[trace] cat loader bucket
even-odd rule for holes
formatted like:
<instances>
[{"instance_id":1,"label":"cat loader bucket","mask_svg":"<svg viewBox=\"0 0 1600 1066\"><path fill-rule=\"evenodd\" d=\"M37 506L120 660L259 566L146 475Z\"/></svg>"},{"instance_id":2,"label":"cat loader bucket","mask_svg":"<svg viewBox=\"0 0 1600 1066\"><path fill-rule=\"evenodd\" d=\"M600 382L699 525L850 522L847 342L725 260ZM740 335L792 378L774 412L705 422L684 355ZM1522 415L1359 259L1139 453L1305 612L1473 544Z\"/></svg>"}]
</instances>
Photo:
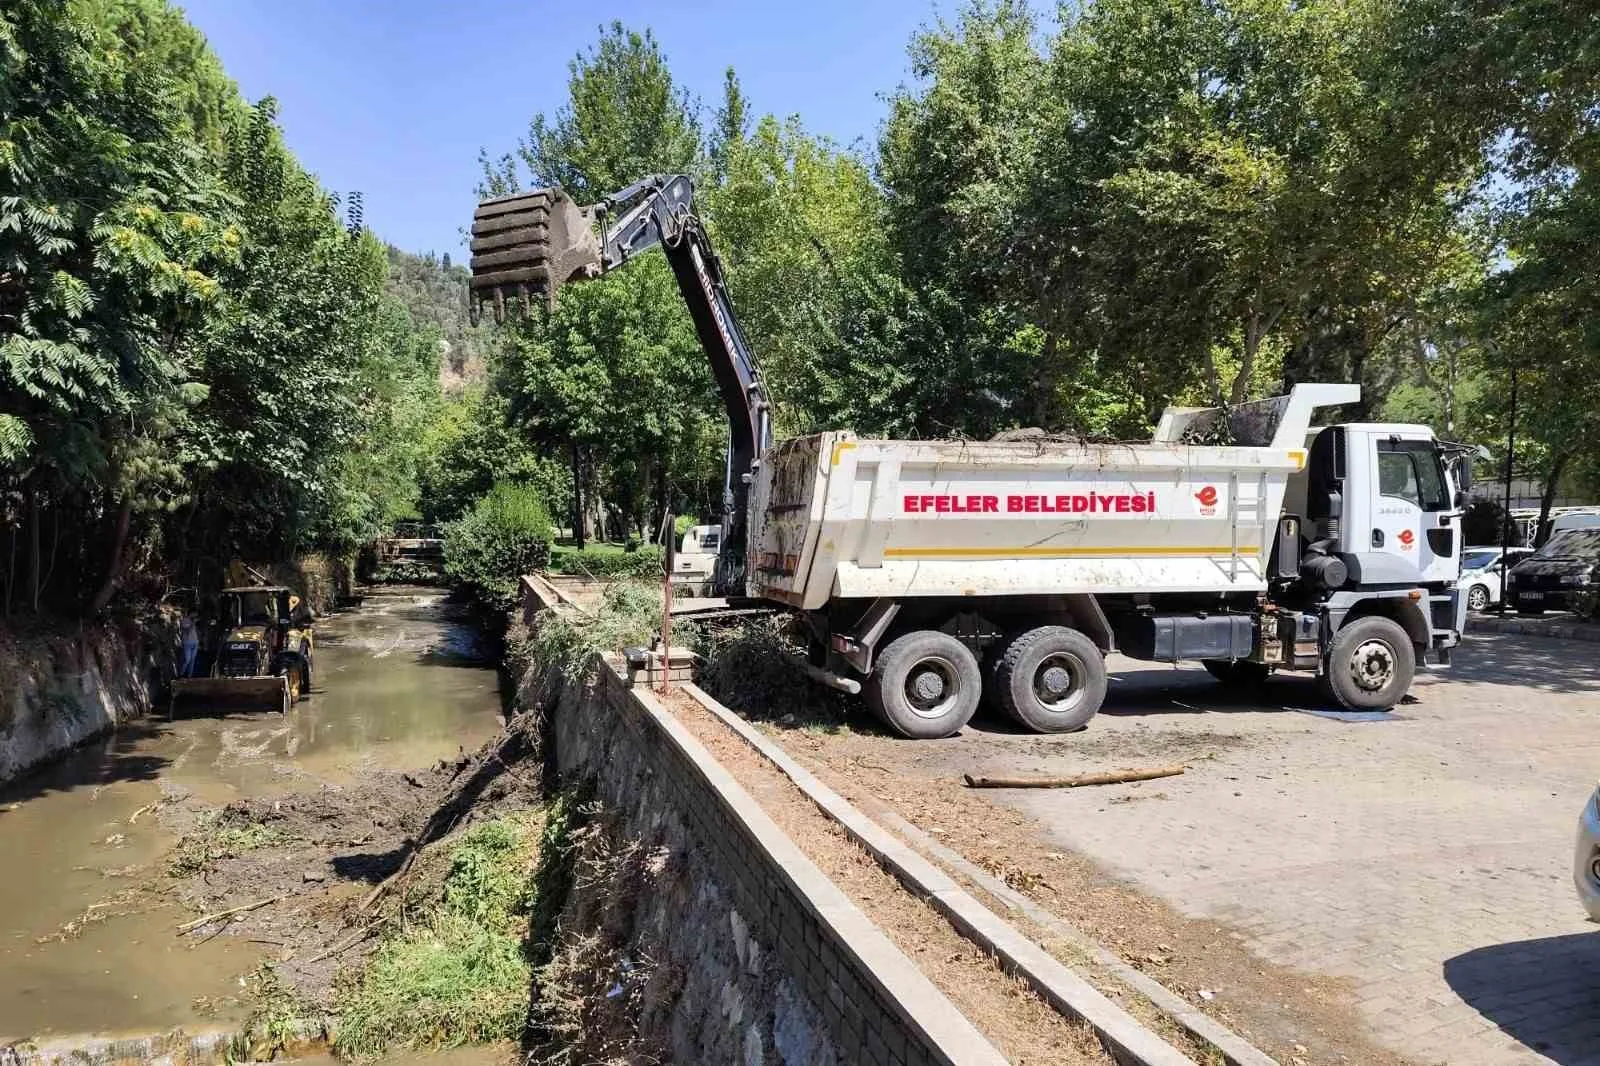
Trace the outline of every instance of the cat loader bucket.
<instances>
[{"instance_id":1,"label":"cat loader bucket","mask_svg":"<svg viewBox=\"0 0 1600 1066\"><path fill-rule=\"evenodd\" d=\"M172 682L169 718L175 717L179 706L240 706L278 711L287 714L297 693L292 693L290 679L285 676L179 678Z\"/></svg>"},{"instance_id":2,"label":"cat loader bucket","mask_svg":"<svg viewBox=\"0 0 1600 1066\"><path fill-rule=\"evenodd\" d=\"M602 267L601 244L595 232L592 213L578 207L562 188L551 187L482 201L476 209L471 234L471 322L478 324L484 303L488 303L497 324L505 320L508 300L526 314L530 297L538 296L552 306L559 288L568 282L598 277Z\"/></svg>"}]
</instances>

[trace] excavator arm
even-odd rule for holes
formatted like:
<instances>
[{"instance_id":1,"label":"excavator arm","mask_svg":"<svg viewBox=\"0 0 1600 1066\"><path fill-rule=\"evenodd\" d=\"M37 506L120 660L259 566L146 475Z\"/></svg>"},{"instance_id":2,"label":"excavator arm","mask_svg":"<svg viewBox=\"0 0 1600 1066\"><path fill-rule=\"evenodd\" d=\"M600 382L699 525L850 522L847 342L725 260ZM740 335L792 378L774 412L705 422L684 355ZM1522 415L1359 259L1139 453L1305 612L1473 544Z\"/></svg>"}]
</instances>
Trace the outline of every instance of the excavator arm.
<instances>
[{"instance_id":1,"label":"excavator arm","mask_svg":"<svg viewBox=\"0 0 1600 1066\"><path fill-rule=\"evenodd\" d=\"M673 271L722 398L730 429L722 515L724 555L718 584L742 580L749 473L770 440L770 411L756 363L737 321L719 261L700 218L695 214L693 184L686 175L651 175L587 208L579 208L558 186L482 201L475 212L471 248L471 314L475 324L488 303L497 322L504 322L509 304L525 311L531 298L540 297L552 306L562 285L598 277L659 245Z\"/></svg>"}]
</instances>

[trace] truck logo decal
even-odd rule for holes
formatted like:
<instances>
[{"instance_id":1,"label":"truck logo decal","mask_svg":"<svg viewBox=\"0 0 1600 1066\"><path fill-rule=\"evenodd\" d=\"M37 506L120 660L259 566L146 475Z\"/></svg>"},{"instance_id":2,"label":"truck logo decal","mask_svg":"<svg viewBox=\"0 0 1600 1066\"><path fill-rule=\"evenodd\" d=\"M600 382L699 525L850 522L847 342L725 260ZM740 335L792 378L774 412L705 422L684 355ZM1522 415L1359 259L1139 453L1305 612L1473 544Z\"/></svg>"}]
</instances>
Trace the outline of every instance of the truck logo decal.
<instances>
[{"instance_id":1,"label":"truck logo decal","mask_svg":"<svg viewBox=\"0 0 1600 1066\"><path fill-rule=\"evenodd\" d=\"M1202 509L1202 513L1212 513L1218 502L1218 491L1214 486L1208 485L1194 494Z\"/></svg>"},{"instance_id":2,"label":"truck logo decal","mask_svg":"<svg viewBox=\"0 0 1600 1066\"><path fill-rule=\"evenodd\" d=\"M1413 545L1415 538L1415 533L1408 528L1403 530L1399 533L1398 538L1403 548L1410 549Z\"/></svg>"},{"instance_id":3,"label":"truck logo decal","mask_svg":"<svg viewBox=\"0 0 1600 1066\"><path fill-rule=\"evenodd\" d=\"M993 513L1086 514L1156 514L1156 493L1112 494L1090 492L1079 494L1011 494L1003 496L992 494L904 494L903 499L903 512L909 514L989 514Z\"/></svg>"}]
</instances>

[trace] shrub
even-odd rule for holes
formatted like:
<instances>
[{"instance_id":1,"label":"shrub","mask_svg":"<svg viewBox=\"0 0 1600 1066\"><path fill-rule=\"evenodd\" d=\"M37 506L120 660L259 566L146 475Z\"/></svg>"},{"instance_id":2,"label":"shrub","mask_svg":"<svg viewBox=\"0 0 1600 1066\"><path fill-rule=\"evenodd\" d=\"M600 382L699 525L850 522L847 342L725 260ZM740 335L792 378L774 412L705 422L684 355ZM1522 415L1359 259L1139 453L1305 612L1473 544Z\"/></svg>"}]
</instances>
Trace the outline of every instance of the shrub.
<instances>
[{"instance_id":1,"label":"shrub","mask_svg":"<svg viewBox=\"0 0 1600 1066\"><path fill-rule=\"evenodd\" d=\"M528 485L501 483L479 499L465 516L446 525L442 534L445 569L450 576L492 604L507 607L515 598L519 576L548 565L552 538L552 523L538 490Z\"/></svg>"},{"instance_id":2,"label":"shrub","mask_svg":"<svg viewBox=\"0 0 1600 1066\"><path fill-rule=\"evenodd\" d=\"M655 545L639 545L636 550L618 550L614 547L591 547L580 550L563 551L556 556L551 567L563 573L601 578L620 577L661 578L664 554L661 548Z\"/></svg>"}]
</instances>

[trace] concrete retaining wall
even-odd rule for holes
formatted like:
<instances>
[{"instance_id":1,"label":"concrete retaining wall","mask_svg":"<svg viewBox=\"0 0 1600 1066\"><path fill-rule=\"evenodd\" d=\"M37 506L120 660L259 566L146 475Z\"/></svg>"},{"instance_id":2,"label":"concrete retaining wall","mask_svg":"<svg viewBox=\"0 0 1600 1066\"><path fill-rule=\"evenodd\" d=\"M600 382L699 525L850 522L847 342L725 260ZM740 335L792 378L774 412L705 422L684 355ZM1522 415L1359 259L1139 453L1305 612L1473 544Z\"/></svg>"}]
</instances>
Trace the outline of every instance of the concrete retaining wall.
<instances>
[{"instance_id":1,"label":"concrete retaining wall","mask_svg":"<svg viewBox=\"0 0 1600 1066\"><path fill-rule=\"evenodd\" d=\"M151 695L142 639L110 625L87 626L75 634L12 639L0 652L0 783L4 783L149 709Z\"/></svg>"}]
</instances>

